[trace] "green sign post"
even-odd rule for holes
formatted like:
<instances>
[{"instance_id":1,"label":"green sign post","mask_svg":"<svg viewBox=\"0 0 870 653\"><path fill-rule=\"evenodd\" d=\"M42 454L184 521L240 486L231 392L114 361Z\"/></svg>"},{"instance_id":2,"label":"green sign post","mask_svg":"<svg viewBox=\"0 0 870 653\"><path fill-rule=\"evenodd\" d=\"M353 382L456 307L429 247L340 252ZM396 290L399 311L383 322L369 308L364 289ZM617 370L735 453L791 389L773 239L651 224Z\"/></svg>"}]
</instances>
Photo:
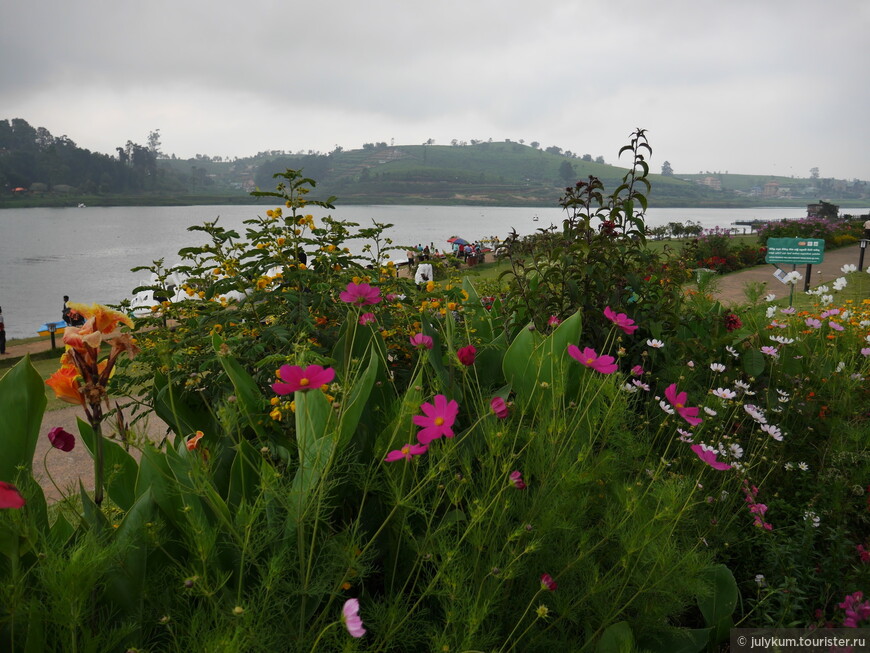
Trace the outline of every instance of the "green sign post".
<instances>
[{"instance_id":1,"label":"green sign post","mask_svg":"<svg viewBox=\"0 0 870 653\"><path fill-rule=\"evenodd\" d=\"M808 264L815 264L823 262L825 241L821 239L787 238L768 238L767 243L767 251L765 261L772 264L782 263L795 265Z\"/></svg>"}]
</instances>

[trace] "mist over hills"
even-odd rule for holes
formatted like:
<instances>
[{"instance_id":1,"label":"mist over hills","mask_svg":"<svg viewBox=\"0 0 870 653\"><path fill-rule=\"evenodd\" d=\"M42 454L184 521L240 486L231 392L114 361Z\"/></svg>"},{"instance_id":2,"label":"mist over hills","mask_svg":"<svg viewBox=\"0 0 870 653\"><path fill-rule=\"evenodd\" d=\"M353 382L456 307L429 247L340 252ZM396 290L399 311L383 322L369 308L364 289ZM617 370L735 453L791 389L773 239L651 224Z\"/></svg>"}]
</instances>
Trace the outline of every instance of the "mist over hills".
<instances>
[{"instance_id":1,"label":"mist over hills","mask_svg":"<svg viewBox=\"0 0 870 653\"><path fill-rule=\"evenodd\" d=\"M567 152L556 146L541 148L538 143L478 141L438 145L431 141L421 145L392 145L368 142L361 149L347 150L337 146L331 153L270 151L231 160L201 154L192 159L182 159L160 152L159 130L150 134L146 146L129 141L110 155L82 150L68 136L54 137L45 128L33 128L23 119L0 120L0 206L70 205L80 201L93 205L256 203L249 191L274 189L273 175L288 168L300 169L317 183L317 200L335 195L341 204L448 204L521 206L556 206L566 186L595 175L611 190L620 184L630 159L605 163L604 158ZM805 178L700 171L692 174L677 173L666 160L658 167L664 174L651 174L650 206L669 207L801 206L823 200L845 207L866 205L870 192L867 181L831 179L813 175Z\"/></svg>"}]
</instances>

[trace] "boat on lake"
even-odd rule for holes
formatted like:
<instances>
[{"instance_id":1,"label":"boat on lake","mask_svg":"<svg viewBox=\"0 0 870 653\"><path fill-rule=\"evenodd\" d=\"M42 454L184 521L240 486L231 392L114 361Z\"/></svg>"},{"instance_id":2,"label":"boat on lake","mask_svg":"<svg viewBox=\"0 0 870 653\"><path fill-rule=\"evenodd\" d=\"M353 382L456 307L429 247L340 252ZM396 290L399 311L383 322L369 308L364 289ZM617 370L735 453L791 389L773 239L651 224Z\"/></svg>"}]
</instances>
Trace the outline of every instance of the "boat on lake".
<instances>
[{"instance_id":1,"label":"boat on lake","mask_svg":"<svg viewBox=\"0 0 870 653\"><path fill-rule=\"evenodd\" d=\"M53 332L57 335L62 335L65 329L68 325L63 321L58 321L54 322L48 322L37 328L37 333L41 336L48 336Z\"/></svg>"}]
</instances>

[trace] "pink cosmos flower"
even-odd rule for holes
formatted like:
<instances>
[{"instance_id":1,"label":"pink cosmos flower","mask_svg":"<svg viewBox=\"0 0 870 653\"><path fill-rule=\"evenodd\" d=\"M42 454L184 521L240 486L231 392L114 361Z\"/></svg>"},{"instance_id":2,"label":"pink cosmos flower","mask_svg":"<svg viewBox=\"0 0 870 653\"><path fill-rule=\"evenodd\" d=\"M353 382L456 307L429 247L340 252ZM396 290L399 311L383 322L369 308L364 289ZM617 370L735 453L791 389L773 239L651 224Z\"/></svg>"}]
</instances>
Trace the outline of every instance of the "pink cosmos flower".
<instances>
[{"instance_id":1,"label":"pink cosmos flower","mask_svg":"<svg viewBox=\"0 0 870 653\"><path fill-rule=\"evenodd\" d=\"M588 347L584 348L581 353L579 348L572 344L567 347L569 355L583 365L603 374L610 374L616 371L618 367L615 361L614 357L606 355L599 356L594 350Z\"/></svg>"},{"instance_id":2,"label":"pink cosmos flower","mask_svg":"<svg viewBox=\"0 0 870 653\"><path fill-rule=\"evenodd\" d=\"M465 366L470 366L474 364L476 353L476 349L472 344L459 349L457 352L457 359Z\"/></svg>"},{"instance_id":3,"label":"pink cosmos flower","mask_svg":"<svg viewBox=\"0 0 870 653\"><path fill-rule=\"evenodd\" d=\"M837 331L843 331L844 327L838 323L837 323L833 321L829 321L829 327Z\"/></svg>"},{"instance_id":4,"label":"pink cosmos flower","mask_svg":"<svg viewBox=\"0 0 870 653\"><path fill-rule=\"evenodd\" d=\"M423 427L416 436L421 445L427 445L434 440L441 437L454 438L452 428L458 413L458 404L454 399L448 402L446 396L438 394L434 398L434 405L429 403L422 403L421 410L426 414L413 416L413 423Z\"/></svg>"},{"instance_id":5,"label":"pink cosmos flower","mask_svg":"<svg viewBox=\"0 0 870 653\"><path fill-rule=\"evenodd\" d=\"M366 632L361 619L358 614L359 610L359 603L357 598L350 598L344 604L342 611L342 620L349 633L352 637L359 638L363 636Z\"/></svg>"},{"instance_id":6,"label":"pink cosmos flower","mask_svg":"<svg viewBox=\"0 0 870 653\"><path fill-rule=\"evenodd\" d=\"M512 485L517 489L526 489L527 487L522 477L522 472L515 470L509 476L509 480L511 485Z\"/></svg>"},{"instance_id":7,"label":"pink cosmos flower","mask_svg":"<svg viewBox=\"0 0 870 653\"><path fill-rule=\"evenodd\" d=\"M821 321L817 319L813 318L807 318L805 321L806 325L812 328L817 329L821 327Z\"/></svg>"},{"instance_id":8,"label":"pink cosmos flower","mask_svg":"<svg viewBox=\"0 0 870 653\"><path fill-rule=\"evenodd\" d=\"M605 317L621 329L628 335L633 334L639 327L635 324L634 320L630 319L625 313L615 313L608 305L603 312Z\"/></svg>"},{"instance_id":9,"label":"pink cosmos flower","mask_svg":"<svg viewBox=\"0 0 870 653\"><path fill-rule=\"evenodd\" d=\"M639 365L635 365L631 370L631 374L634 376L642 376L643 374L643 367Z\"/></svg>"},{"instance_id":10,"label":"pink cosmos flower","mask_svg":"<svg viewBox=\"0 0 870 653\"><path fill-rule=\"evenodd\" d=\"M555 580L548 574L545 573L541 575L541 588L553 592L559 587Z\"/></svg>"},{"instance_id":11,"label":"pink cosmos flower","mask_svg":"<svg viewBox=\"0 0 870 653\"><path fill-rule=\"evenodd\" d=\"M418 445L406 444L406 445L397 450L390 451L386 456L385 461L392 462L403 459L410 460L415 455L423 455L428 449L428 445Z\"/></svg>"},{"instance_id":12,"label":"pink cosmos flower","mask_svg":"<svg viewBox=\"0 0 870 653\"><path fill-rule=\"evenodd\" d=\"M496 396L491 401L491 408L495 414L499 419L503 419L507 418L509 411L506 403L503 398Z\"/></svg>"},{"instance_id":13,"label":"pink cosmos flower","mask_svg":"<svg viewBox=\"0 0 870 653\"><path fill-rule=\"evenodd\" d=\"M17 509L21 508L25 505L26 501L14 485L0 481L0 509L11 508Z\"/></svg>"},{"instance_id":14,"label":"pink cosmos flower","mask_svg":"<svg viewBox=\"0 0 870 653\"><path fill-rule=\"evenodd\" d=\"M862 348L860 351L861 355L865 356L870 356L870 347L865 347L867 348Z\"/></svg>"},{"instance_id":15,"label":"pink cosmos flower","mask_svg":"<svg viewBox=\"0 0 870 653\"><path fill-rule=\"evenodd\" d=\"M554 326L552 327L558 326L561 322L561 320L555 315L551 315L547 322L548 326Z\"/></svg>"},{"instance_id":16,"label":"pink cosmos flower","mask_svg":"<svg viewBox=\"0 0 870 653\"><path fill-rule=\"evenodd\" d=\"M48 432L47 436L52 446L57 449L66 452L72 451L75 445L75 439L74 435L66 431L60 427L54 427Z\"/></svg>"},{"instance_id":17,"label":"pink cosmos flower","mask_svg":"<svg viewBox=\"0 0 870 653\"><path fill-rule=\"evenodd\" d=\"M713 468L722 471L731 469L731 465L726 463L717 461L717 450L702 444L695 444L690 447L693 452L704 462Z\"/></svg>"},{"instance_id":18,"label":"pink cosmos flower","mask_svg":"<svg viewBox=\"0 0 870 653\"><path fill-rule=\"evenodd\" d=\"M761 346L761 352L776 359L779 356L777 348L772 346Z\"/></svg>"},{"instance_id":19,"label":"pink cosmos flower","mask_svg":"<svg viewBox=\"0 0 870 653\"><path fill-rule=\"evenodd\" d=\"M359 306L370 305L381 302L380 292L380 288L371 286L367 283L359 283L349 282L345 291L342 291L339 296L342 301L351 304Z\"/></svg>"},{"instance_id":20,"label":"pink cosmos flower","mask_svg":"<svg viewBox=\"0 0 870 653\"><path fill-rule=\"evenodd\" d=\"M421 333L417 333L410 337L410 343L414 346L419 349L425 348L428 349L432 349L433 345L433 339L429 336L425 335Z\"/></svg>"},{"instance_id":21,"label":"pink cosmos flower","mask_svg":"<svg viewBox=\"0 0 870 653\"><path fill-rule=\"evenodd\" d=\"M846 596L843 602L839 603L838 607L844 610L843 627L857 628L860 622L870 618L870 601L863 602L863 592L857 591L852 594Z\"/></svg>"},{"instance_id":22,"label":"pink cosmos flower","mask_svg":"<svg viewBox=\"0 0 870 653\"><path fill-rule=\"evenodd\" d=\"M374 313L368 312L361 315L358 321L360 325L364 325L363 326L377 322Z\"/></svg>"},{"instance_id":23,"label":"pink cosmos flower","mask_svg":"<svg viewBox=\"0 0 870 653\"><path fill-rule=\"evenodd\" d=\"M278 372L278 376L283 381L272 384L273 391L280 395L286 395L296 391L305 391L318 388L331 382L335 376L335 370L331 368L324 368L318 365L310 365L304 368L299 366L283 365Z\"/></svg>"},{"instance_id":24,"label":"pink cosmos flower","mask_svg":"<svg viewBox=\"0 0 870 653\"><path fill-rule=\"evenodd\" d=\"M666 388L664 395L671 405L683 419L693 426L700 424L703 420L698 417L699 410L698 407L686 407L687 397L686 391L677 393L676 384L672 384Z\"/></svg>"}]
</instances>

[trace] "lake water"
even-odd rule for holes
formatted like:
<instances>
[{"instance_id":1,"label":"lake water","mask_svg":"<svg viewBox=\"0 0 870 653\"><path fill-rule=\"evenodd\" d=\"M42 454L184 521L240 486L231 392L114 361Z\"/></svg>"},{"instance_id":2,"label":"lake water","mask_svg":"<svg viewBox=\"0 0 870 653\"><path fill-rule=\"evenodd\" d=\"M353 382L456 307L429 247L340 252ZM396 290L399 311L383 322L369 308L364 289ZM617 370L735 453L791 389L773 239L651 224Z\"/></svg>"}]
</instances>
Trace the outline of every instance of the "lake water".
<instances>
[{"instance_id":1,"label":"lake water","mask_svg":"<svg viewBox=\"0 0 870 653\"><path fill-rule=\"evenodd\" d=\"M8 338L31 337L44 322L60 320L63 294L83 303L116 303L130 296L133 288L148 281L146 274L129 270L163 257L169 266L179 262L178 249L206 243L203 233L187 231L187 227L220 218L219 224L244 230L243 221L265 213L266 206L147 207L39 208L0 210L0 297ZM340 206L330 214L337 219L347 220L370 226L372 220L396 225L388 233L397 245L433 244L438 249L448 248L447 238L456 235L471 241L495 236L504 239L513 228L523 236L552 223L560 224L565 214L560 208L393 206ZM802 217L806 211L800 208L758 208L750 209L649 209L646 224L656 226L672 222L696 221L706 228L733 226L735 221ZM853 215L868 213L868 209L849 209ZM358 253L360 240L347 244ZM404 249L396 251L396 260L404 260ZM316 219L325 213L312 211Z\"/></svg>"}]
</instances>

